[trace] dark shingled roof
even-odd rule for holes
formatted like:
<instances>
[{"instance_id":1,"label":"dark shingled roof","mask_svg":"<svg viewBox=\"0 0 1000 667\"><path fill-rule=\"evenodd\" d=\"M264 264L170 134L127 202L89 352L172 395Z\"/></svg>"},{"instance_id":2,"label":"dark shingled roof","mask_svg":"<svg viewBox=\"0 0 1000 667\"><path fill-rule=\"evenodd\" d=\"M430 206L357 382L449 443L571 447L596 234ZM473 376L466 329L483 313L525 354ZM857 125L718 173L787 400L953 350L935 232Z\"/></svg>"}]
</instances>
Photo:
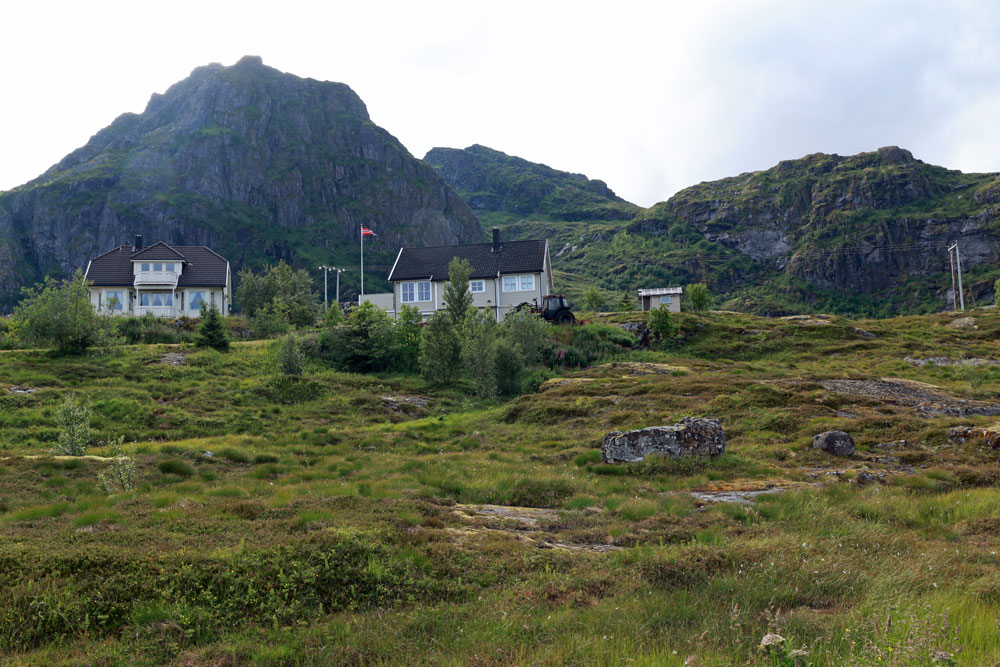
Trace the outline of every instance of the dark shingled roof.
<instances>
[{"instance_id":1,"label":"dark shingled roof","mask_svg":"<svg viewBox=\"0 0 1000 667\"><path fill-rule=\"evenodd\" d=\"M183 261L183 269L178 281L178 287L223 287L227 284L228 264L224 258L205 246L170 246L160 242L136 253L131 246L119 246L91 260L85 278L95 286L133 286L134 277L132 259L153 260L167 260ZM162 251L170 251L176 254L171 256L151 257L145 254L148 250L157 249L157 254Z\"/></svg>"},{"instance_id":2,"label":"dark shingled roof","mask_svg":"<svg viewBox=\"0 0 1000 667\"><path fill-rule=\"evenodd\" d=\"M157 260L176 261L185 259L184 255L162 241L160 241L135 253L131 257L132 260L156 261Z\"/></svg>"},{"instance_id":3,"label":"dark shingled roof","mask_svg":"<svg viewBox=\"0 0 1000 667\"><path fill-rule=\"evenodd\" d=\"M397 281L423 279L447 280L449 263L456 257L468 260L472 267L470 278L485 278L496 277L498 272L502 274L523 273L535 273L544 271L547 240L542 240L502 241L498 254L492 251L493 243L402 249L388 279L390 282Z\"/></svg>"}]
</instances>

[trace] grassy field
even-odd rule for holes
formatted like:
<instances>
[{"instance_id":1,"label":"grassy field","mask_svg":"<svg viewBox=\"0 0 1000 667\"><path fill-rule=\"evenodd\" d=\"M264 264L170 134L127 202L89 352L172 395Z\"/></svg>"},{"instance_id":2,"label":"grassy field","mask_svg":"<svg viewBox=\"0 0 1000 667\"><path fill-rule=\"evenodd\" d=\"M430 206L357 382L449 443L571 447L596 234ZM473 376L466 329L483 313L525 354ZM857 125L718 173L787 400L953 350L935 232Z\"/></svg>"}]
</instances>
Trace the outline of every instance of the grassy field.
<instances>
[{"instance_id":1,"label":"grassy field","mask_svg":"<svg viewBox=\"0 0 1000 667\"><path fill-rule=\"evenodd\" d=\"M506 402L473 400L455 391L433 391L415 377L349 375L311 365L302 378L280 376L267 342L237 343L228 355L181 346L130 346L108 356L56 357L45 351L0 351L0 659L6 664L180 664L184 665L401 664L869 665L994 664L1000 659L1000 489L1000 455L981 439L951 440L952 427L991 427L1000 383L1000 365L965 360L1000 360L1000 313L979 309L970 328L947 314L862 322L829 317L772 320L729 313L680 316L682 340L665 351L639 350L548 381L539 391ZM648 461L631 467L601 464L597 447L606 432L674 422L687 415L719 418L729 440L726 454L715 460ZM110 495L99 489L97 476L111 465L101 445L85 457L54 457L55 409L69 393L90 403L99 440L123 437L138 448L136 490ZM832 428L850 431L859 446L856 456L841 459L811 448L812 435ZM763 491L747 504L713 502L691 492ZM786 638L781 648L764 651L758 645L768 632ZM184 355L183 366L161 363L168 352ZM608 322L635 320L639 315L616 314Z\"/></svg>"}]
</instances>

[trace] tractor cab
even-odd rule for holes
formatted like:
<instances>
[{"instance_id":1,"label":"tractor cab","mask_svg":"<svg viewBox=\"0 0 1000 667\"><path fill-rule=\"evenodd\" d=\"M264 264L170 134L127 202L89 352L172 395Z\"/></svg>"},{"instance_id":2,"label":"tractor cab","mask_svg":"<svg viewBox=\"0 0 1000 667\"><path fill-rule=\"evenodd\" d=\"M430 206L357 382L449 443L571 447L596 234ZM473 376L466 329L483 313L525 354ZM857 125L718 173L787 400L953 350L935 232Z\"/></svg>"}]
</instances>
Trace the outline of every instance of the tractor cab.
<instances>
[{"instance_id":1,"label":"tractor cab","mask_svg":"<svg viewBox=\"0 0 1000 667\"><path fill-rule=\"evenodd\" d=\"M575 322L575 318L564 295L547 295L543 297L541 312L544 319L555 324L571 324Z\"/></svg>"}]
</instances>

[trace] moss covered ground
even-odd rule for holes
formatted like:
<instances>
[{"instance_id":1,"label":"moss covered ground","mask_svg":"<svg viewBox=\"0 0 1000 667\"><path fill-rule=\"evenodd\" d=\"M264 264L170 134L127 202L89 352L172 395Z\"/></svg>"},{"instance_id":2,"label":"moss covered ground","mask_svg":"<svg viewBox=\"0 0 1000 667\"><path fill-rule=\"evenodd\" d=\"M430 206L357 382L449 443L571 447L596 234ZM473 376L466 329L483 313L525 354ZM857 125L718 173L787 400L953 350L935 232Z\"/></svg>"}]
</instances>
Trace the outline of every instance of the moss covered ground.
<instances>
[{"instance_id":1,"label":"moss covered ground","mask_svg":"<svg viewBox=\"0 0 1000 667\"><path fill-rule=\"evenodd\" d=\"M997 403L1000 365L955 360L1000 360L1000 313L982 309L969 313L976 328L953 326L958 318L942 314L873 321L825 317L773 319L730 313L678 316L681 337L665 350L640 349L549 381L539 391L507 401L475 401L456 391L432 390L416 377L345 375L312 364L301 378L280 376L267 343L236 343L229 355L179 346L128 346L108 356L58 357L43 351L0 351L0 660L7 664L130 664L239 665L304 664L598 664L683 665L794 664L793 650L808 651L799 664L994 664L1000 657L997 621L1000 602L1000 455L984 441L949 439L953 426L990 427L1000 417L974 414ZM729 440L726 454L713 461L651 461L631 466L604 465L596 452L607 431L675 422L688 415L719 418ZM69 392L90 403L99 441L122 435L137 448L137 488L111 495L99 490L97 475L111 466L99 444L88 457L54 457L55 409ZM814 433L847 429L859 445L855 457L839 459L809 446ZM715 503L690 492L762 491L750 504ZM783 648L765 653L758 644L768 632L785 637ZM186 355L181 367L159 363L168 352ZM883 395L863 392L867 386L897 388ZM608 322L636 320L639 314L615 314Z\"/></svg>"}]
</instances>

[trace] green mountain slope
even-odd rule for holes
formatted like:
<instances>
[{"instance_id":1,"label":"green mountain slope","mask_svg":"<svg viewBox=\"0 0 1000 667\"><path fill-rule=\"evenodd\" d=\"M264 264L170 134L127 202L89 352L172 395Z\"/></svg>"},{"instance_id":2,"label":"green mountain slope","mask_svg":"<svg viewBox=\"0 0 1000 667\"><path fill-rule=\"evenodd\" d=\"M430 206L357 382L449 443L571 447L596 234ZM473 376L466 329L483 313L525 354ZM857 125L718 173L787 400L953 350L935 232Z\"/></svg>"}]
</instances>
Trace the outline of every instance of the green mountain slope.
<instances>
[{"instance_id":1,"label":"green mountain slope","mask_svg":"<svg viewBox=\"0 0 1000 667\"><path fill-rule=\"evenodd\" d=\"M37 179L0 196L0 313L15 300L18 288L49 273L64 275L84 266L90 258L142 233L148 241L208 245L228 258L236 269L284 259L301 267L323 263L358 264L359 225L373 227L380 237L365 248L373 284L401 246L479 241L483 233L471 211L427 164L414 158L391 134L371 122L363 101L345 84L304 79L264 66L259 58L247 57L230 68L215 64L201 67L162 95L154 94L143 114L124 114ZM343 274L347 293L357 282L357 271Z\"/></svg>"},{"instance_id":2,"label":"green mountain slope","mask_svg":"<svg viewBox=\"0 0 1000 667\"><path fill-rule=\"evenodd\" d=\"M479 145L474 145L465 149L435 148L427 153L424 160L435 168L481 218L502 220L526 216L565 221L586 220L615 220L631 218L641 209L621 199L602 181L589 179L583 175L560 171Z\"/></svg>"},{"instance_id":3,"label":"green mountain slope","mask_svg":"<svg viewBox=\"0 0 1000 667\"><path fill-rule=\"evenodd\" d=\"M782 162L773 168L693 186L625 221L573 215L573 208L535 208L520 215L503 212L509 233L518 236L546 236L553 240L553 263L571 292L593 283L610 292L633 294L637 288L706 282L724 307L773 314L826 310L848 314L881 316L941 310L951 304L948 246L959 240L965 274L967 302L992 302L992 282L1000 273L1000 179L997 174L967 174L923 163L901 148L889 147L852 156L817 154ZM511 157L506 172L495 169L490 174L508 177L493 190L513 200L521 178ZM472 205L485 199L482 194L470 195L466 184L475 183L458 171L439 168L440 172ZM478 152L464 151L474 175L485 169L475 162ZM493 212L484 221L495 222L502 216Z\"/></svg>"}]
</instances>

